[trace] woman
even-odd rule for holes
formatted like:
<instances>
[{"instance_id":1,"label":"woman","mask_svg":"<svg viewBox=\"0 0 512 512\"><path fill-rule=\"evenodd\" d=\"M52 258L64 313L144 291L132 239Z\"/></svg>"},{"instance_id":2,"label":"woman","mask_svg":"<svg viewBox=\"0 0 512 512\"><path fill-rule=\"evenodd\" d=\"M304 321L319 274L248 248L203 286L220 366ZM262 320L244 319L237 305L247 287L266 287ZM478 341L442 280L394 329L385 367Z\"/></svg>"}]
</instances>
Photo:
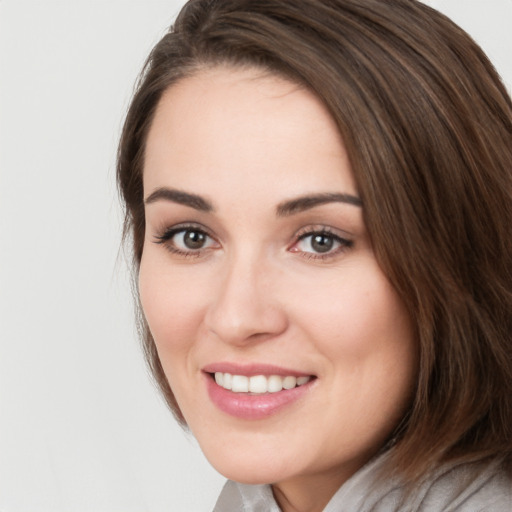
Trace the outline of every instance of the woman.
<instances>
[{"instance_id":1,"label":"woman","mask_svg":"<svg viewBox=\"0 0 512 512\"><path fill-rule=\"evenodd\" d=\"M213 466L230 479L217 503L217 511L238 510L379 510L509 510L512 503L510 469L512 446L512 241L512 105L498 76L477 45L449 20L416 0L302 0L298 2L234 0L192 0L184 7L171 30L152 51L128 113L119 149L118 180L126 208L126 233L133 237L134 262L142 311L143 338L149 364L166 400L180 422L190 428Z\"/></svg>"}]
</instances>

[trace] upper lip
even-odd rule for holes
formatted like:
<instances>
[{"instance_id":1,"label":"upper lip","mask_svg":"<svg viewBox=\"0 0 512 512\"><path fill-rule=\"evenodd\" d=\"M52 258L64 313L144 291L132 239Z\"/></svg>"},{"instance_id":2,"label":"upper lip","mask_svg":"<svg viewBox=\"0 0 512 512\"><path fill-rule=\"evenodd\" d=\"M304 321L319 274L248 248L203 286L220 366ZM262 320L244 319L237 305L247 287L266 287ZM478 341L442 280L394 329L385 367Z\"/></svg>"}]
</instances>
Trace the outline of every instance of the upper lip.
<instances>
[{"instance_id":1,"label":"upper lip","mask_svg":"<svg viewBox=\"0 0 512 512\"><path fill-rule=\"evenodd\" d=\"M313 376L311 373L264 363L245 363L243 364L231 362L217 362L206 365L201 369L206 373L215 373L217 372L248 376L264 375L268 376L272 375L276 375L284 377L289 376L301 377L302 376Z\"/></svg>"}]
</instances>

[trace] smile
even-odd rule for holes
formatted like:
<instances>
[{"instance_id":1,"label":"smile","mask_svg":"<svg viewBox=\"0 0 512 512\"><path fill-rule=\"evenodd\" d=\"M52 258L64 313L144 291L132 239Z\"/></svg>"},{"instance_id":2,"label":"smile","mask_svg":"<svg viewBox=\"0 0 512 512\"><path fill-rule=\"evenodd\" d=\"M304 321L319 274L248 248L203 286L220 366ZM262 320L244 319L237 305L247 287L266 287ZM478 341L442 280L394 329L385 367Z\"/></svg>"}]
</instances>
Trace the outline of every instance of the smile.
<instances>
[{"instance_id":1,"label":"smile","mask_svg":"<svg viewBox=\"0 0 512 512\"><path fill-rule=\"evenodd\" d=\"M269 365L237 365L225 363L221 363L202 368L208 395L213 404L224 413L243 420L261 420L277 414L284 409L300 403L315 387L318 380L316 376L302 374L293 370L287 370Z\"/></svg>"},{"instance_id":2,"label":"smile","mask_svg":"<svg viewBox=\"0 0 512 512\"><path fill-rule=\"evenodd\" d=\"M268 376L262 375L247 376L243 375L234 375L230 373L215 372L214 377L217 384L223 388L231 391L235 393L250 393L255 394L276 393L285 390L289 390L307 383L311 380L312 376L300 376L302 377L272 375Z\"/></svg>"}]
</instances>

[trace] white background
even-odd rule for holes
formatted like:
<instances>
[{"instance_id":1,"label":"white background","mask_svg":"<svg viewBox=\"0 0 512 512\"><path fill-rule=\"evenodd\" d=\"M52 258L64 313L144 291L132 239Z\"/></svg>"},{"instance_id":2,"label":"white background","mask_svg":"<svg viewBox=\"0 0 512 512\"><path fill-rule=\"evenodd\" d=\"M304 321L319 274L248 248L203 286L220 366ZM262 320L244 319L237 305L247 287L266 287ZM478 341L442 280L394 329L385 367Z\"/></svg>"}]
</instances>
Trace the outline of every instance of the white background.
<instances>
[{"instance_id":1,"label":"white background","mask_svg":"<svg viewBox=\"0 0 512 512\"><path fill-rule=\"evenodd\" d=\"M127 107L135 78L149 50L165 32L183 3L179 0L0 0L0 512L198 512L211 510L224 479L206 463L194 442L177 427L147 376L134 327L128 273L119 251L121 218L115 183L115 150L124 112ZM490 56L511 90L512 78L512 0L432 0L428 3L447 13L473 35Z\"/></svg>"}]
</instances>

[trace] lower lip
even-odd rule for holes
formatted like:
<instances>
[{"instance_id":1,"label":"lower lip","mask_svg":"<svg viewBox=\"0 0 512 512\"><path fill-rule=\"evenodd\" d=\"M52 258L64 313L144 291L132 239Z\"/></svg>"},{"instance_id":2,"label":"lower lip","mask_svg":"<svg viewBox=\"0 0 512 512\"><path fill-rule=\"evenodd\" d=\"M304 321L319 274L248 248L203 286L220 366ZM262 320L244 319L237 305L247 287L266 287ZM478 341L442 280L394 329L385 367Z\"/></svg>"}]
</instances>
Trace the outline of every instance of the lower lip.
<instances>
[{"instance_id":1,"label":"lower lip","mask_svg":"<svg viewBox=\"0 0 512 512\"><path fill-rule=\"evenodd\" d=\"M206 374L207 386L209 396L213 403L222 411L232 416L243 419L252 420L263 419L275 414L284 408L300 400L305 394L309 392L315 379L311 380L307 383L288 390L284 390L274 393L267 393L259 395L253 395L245 393L237 393L224 389L216 383L210 374Z\"/></svg>"}]
</instances>

